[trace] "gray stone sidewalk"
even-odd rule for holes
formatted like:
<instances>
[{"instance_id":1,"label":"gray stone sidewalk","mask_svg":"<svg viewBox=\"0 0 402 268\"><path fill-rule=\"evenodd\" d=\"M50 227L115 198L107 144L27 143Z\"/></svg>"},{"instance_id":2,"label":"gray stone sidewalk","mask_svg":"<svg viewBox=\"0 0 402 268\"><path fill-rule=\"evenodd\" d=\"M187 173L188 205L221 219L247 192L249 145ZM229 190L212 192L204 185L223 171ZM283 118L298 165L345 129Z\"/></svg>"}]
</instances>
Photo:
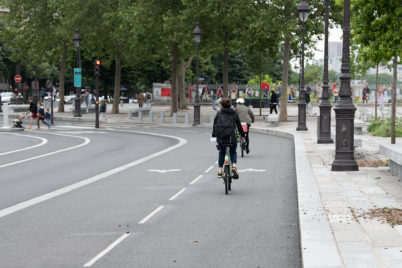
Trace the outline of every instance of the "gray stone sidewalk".
<instances>
[{"instance_id":1,"label":"gray stone sidewalk","mask_svg":"<svg viewBox=\"0 0 402 268\"><path fill-rule=\"evenodd\" d=\"M318 104L315 104L311 113L307 120L308 131L296 132L297 120L297 105L288 105L288 122L282 122L276 127L271 127L266 121L268 114L268 109L262 109L262 116L258 116L256 121L251 130L288 137L294 140L299 204L299 216L301 235L301 248L303 267L402 267L402 226L393 226L380 220L368 217L364 214L371 208L397 208L402 209L402 182L398 177L392 176L387 167L359 167L359 171L353 172L332 172L331 167L335 153L335 144L317 144L317 124ZM379 154L379 144L390 143L390 138L373 137L364 129L361 136L363 146L355 149L355 157L357 161L370 160L381 160L385 158ZM189 127L193 125L183 123L184 113L188 112L192 121L193 112L190 106L188 111L179 111L178 116L178 124L172 124L172 119L169 115L169 106L153 106L154 116L153 124L183 127ZM127 111L138 106L131 104L120 108L121 115L108 114L109 124L118 123L134 124L147 122L147 116L143 118L144 122L139 122L139 118L128 119ZM58 120L79 120L89 122L94 122L95 114L85 114L80 118L74 119L71 112L61 114L55 113L56 125ZM210 106L202 106L203 127L210 127L210 119L215 113ZM166 112L166 123L161 124L159 120L159 112ZM402 116L402 108L397 106L397 117ZM332 112L332 129L335 129L335 116ZM259 108L253 108L254 114L259 115ZM397 137L397 144L402 144L402 139ZM368 106L369 113L373 113L373 107ZM358 108L356 118L360 116Z\"/></svg>"}]
</instances>

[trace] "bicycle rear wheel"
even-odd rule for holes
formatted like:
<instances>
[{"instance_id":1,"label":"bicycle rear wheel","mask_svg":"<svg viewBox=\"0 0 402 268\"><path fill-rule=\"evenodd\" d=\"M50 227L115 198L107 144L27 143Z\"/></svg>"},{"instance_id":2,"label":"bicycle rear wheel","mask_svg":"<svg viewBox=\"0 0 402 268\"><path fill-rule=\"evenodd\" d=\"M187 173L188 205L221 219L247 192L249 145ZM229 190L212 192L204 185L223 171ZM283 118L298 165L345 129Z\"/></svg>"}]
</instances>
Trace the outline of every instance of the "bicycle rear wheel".
<instances>
[{"instance_id":1,"label":"bicycle rear wheel","mask_svg":"<svg viewBox=\"0 0 402 268\"><path fill-rule=\"evenodd\" d=\"M245 146L245 142L242 141L240 145L241 149L241 157L244 157Z\"/></svg>"},{"instance_id":2,"label":"bicycle rear wheel","mask_svg":"<svg viewBox=\"0 0 402 268\"><path fill-rule=\"evenodd\" d=\"M230 190L230 172L229 167L227 164L224 168L224 176L225 190L225 194L228 195L228 191Z\"/></svg>"}]
</instances>

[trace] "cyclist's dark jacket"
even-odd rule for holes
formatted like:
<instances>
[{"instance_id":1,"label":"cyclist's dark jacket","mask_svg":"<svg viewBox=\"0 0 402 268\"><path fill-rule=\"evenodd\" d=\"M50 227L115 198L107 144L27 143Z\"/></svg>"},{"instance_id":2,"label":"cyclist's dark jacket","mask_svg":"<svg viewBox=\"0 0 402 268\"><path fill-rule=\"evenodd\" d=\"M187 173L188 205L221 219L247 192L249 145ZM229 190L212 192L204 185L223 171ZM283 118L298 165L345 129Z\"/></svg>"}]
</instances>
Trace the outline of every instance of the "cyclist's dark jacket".
<instances>
[{"instance_id":1,"label":"cyclist's dark jacket","mask_svg":"<svg viewBox=\"0 0 402 268\"><path fill-rule=\"evenodd\" d=\"M215 127L218 117L222 116L221 115L221 113L229 114L234 117L233 118L238 131L242 137L245 137L245 133L243 130L239 117L235 111L231 108L222 108L217 114L214 120L214 123L213 128L212 137L216 137L215 132ZM232 135L232 139L230 140L235 141L236 139L236 135L235 130Z\"/></svg>"}]
</instances>

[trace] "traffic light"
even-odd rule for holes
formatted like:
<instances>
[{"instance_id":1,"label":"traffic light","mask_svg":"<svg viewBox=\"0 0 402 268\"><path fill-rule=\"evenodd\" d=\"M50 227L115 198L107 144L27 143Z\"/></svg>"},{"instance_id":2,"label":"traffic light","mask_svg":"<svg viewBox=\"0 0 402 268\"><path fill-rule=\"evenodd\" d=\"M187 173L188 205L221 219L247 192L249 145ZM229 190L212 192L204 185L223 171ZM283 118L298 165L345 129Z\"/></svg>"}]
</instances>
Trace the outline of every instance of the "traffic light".
<instances>
[{"instance_id":1,"label":"traffic light","mask_svg":"<svg viewBox=\"0 0 402 268\"><path fill-rule=\"evenodd\" d=\"M95 62L95 76L100 76L101 72L100 73L101 69L100 68L103 63L103 60L96 59Z\"/></svg>"},{"instance_id":2,"label":"traffic light","mask_svg":"<svg viewBox=\"0 0 402 268\"><path fill-rule=\"evenodd\" d=\"M102 63L103 65L103 60L100 60L99 59L95 60L96 67L97 66L101 66Z\"/></svg>"}]
</instances>

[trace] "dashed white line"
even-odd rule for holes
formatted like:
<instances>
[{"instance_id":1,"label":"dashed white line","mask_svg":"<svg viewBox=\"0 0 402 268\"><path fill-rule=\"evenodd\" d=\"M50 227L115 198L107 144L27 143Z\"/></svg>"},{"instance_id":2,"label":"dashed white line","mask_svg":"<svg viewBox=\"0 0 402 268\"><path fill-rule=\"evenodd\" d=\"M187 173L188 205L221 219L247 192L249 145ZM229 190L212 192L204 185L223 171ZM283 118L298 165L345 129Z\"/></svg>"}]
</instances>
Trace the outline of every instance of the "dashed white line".
<instances>
[{"instance_id":1,"label":"dashed white line","mask_svg":"<svg viewBox=\"0 0 402 268\"><path fill-rule=\"evenodd\" d=\"M83 267L90 267L97 261L109 252L120 243L130 235L129 233L126 233L124 234L116 240L110 245L96 256L84 265Z\"/></svg>"},{"instance_id":2,"label":"dashed white line","mask_svg":"<svg viewBox=\"0 0 402 268\"><path fill-rule=\"evenodd\" d=\"M204 176L202 175L200 175L189 184L191 185L195 183Z\"/></svg>"},{"instance_id":3,"label":"dashed white line","mask_svg":"<svg viewBox=\"0 0 402 268\"><path fill-rule=\"evenodd\" d=\"M160 206L152 212L140 221L138 224L143 224L148 221L148 220L162 209L164 208L164 206Z\"/></svg>"},{"instance_id":4,"label":"dashed white line","mask_svg":"<svg viewBox=\"0 0 402 268\"><path fill-rule=\"evenodd\" d=\"M29 137L38 139L42 140L42 142L33 146L28 147L12 151L1 153L0 152L0 156L9 154L14 153L31 149L44 145L49 141L45 138L39 137L29 135L13 134L17 136Z\"/></svg>"},{"instance_id":5,"label":"dashed white line","mask_svg":"<svg viewBox=\"0 0 402 268\"><path fill-rule=\"evenodd\" d=\"M207 173L212 169L213 169L214 166L211 166L204 172Z\"/></svg>"},{"instance_id":6,"label":"dashed white line","mask_svg":"<svg viewBox=\"0 0 402 268\"><path fill-rule=\"evenodd\" d=\"M178 196L186 190L186 188L182 188L181 190L169 199L171 201L178 197Z\"/></svg>"}]
</instances>

